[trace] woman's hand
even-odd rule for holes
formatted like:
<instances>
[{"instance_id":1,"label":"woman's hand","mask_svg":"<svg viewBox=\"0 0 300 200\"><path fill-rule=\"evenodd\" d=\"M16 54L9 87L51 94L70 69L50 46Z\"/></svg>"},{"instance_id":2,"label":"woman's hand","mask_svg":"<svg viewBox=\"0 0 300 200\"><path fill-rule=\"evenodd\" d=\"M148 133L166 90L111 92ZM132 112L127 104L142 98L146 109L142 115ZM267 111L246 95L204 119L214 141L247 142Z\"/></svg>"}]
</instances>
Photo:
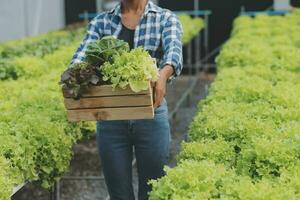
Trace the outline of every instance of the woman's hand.
<instances>
[{"instance_id":1,"label":"woman's hand","mask_svg":"<svg viewBox=\"0 0 300 200\"><path fill-rule=\"evenodd\" d=\"M168 79L174 72L174 70L172 66L171 65L166 65L162 70L161 68L160 73L159 80L153 84L154 86L154 96L155 100L154 104L154 108L156 108L160 106L163 99L166 94L166 84Z\"/></svg>"}]
</instances>

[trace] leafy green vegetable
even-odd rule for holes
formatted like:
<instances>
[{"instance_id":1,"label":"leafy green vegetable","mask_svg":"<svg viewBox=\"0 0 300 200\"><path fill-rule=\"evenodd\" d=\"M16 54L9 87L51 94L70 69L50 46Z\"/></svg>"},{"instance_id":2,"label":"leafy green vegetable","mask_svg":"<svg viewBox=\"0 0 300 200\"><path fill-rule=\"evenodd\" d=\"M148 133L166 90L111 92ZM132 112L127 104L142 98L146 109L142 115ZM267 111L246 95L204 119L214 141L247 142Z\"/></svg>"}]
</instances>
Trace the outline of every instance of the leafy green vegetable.
<instances>
[{"instance_id":1,"label":"leafy green vegetable","mask_svg":"<svg viewBox=\"0 0 300 200\"><path fill-rule=\"evenodd\" d=\"M101 77L100 68L94 65L92 65L86 62L81 62L83 63L75 63L70 66L62 75L60 84L61 84L63 89L70 95L76 99L77 99L87 90L90 85L95 85L99 84L103 82Z\"/></svg>"},{"instance_id":2,"label":"leafy green vegetable","mask_svg":"<svg viewBox=\"0 0 300 200\"><path fill-rule=\"evenodd\" d=\"M112 84L113 88L119 87L125 89L128 85L134 92L138 92L142 90L146 90L149 86L149 80L156 81L158 78L159 73L155 62L147 52L141 48L139 48L129 51L129 47L128 43L110 36L109 36L101 39L101 40L90 43L87 48L85 60L81 63L74 63L62 74L60 83L65 91L67 91L74 99L79 99L82 95L91 85Z\"/></svg>"},{"instance_id":3,"label":"leafy green vegetable","mask_svg":"<svg viewBox=\"0 0 300 200\"><path fill-rule=\"evenodd\" d=\"M111 36L107 36L97 41L90 43L87 48L86 54L85 61L78 63L74 63L62 74L60 83L65 91L75 99L79 99L84 92L92 85L96 85L107 84L107 82L103 80L101 72L101 66L106 62L113 63L115 57L120 55L124 52L129 51L129 47L127 43L121 40L119 40Z\"/></svg>"},{"instance_id":4,"label":"leafy green vegetable","mask_svg":"<svg viewBox=\"0 0 300 200\"><path fill-rule=\"evenodd\" d=\"M149 200L188 200L217 199L248 200L258 200L256 199L266 200L297 199L300 197L299 192L299 179L295 178L299 175L299 168L293 170L295 176L287 176L285 175L276 181L272 180L264 179L259 182L253 182L250 177L243 176L239 176L231 169L227 169L223 164L216 164L210 160L203 161L184 161L174 168L175 169L166 168L167 175L158 180L154 180L150 182L154 188L150 193Z\"/></svg>"},{"instance_id":5,"label":"leafy green vegetable","mask_svg":"<svg viewBox=\"0 0 300 200\"><path fill-rule=\"evenodd\" d=\"M72 31L66 31L62 30L51 32L35 37L12 41L3 44L1 49L0 54L3 58L10 58L18 57L26 55L29 55L38 57L42 57L53 52L58 49L62 46L67 45L76 40L81 38L82 36L83 29L82 28Z\"/></svg>"},{"instance_id":6,"label":"leafy green vegetable","mask_svg":"<svg viewBox=\"0 0 300 200\"><path fill-rule=\"evenodd\" d=\"M33 69L34 72L28 72L32 69L29 65L31 59L35 60L43 59L49 55L60 49L62 46L69 45L73 42L79 40L83 37L83 28L78 29L73 31L61 31L50 32L37 37L21 39L22 40L11 41L0 45L0 81L13 79L14 81L20 77L27 77L31 76L31 73L38 75L37 71L40 70L41 72L46 69ZM24 58L25 63L23 64L19 62ZM19 64L16 67L16 62ZM25 65L26 67L22 67ZM27 68L29 69L23 69Z\"/></svg>"},{"instance_id":7,"label":"leafy green vegetable","mask_svg":"<svg viewBox=\"0 0 300 200\"><path fill-rule=\"evenodd\" d=\"M113 58L115 55L119 55L125 52L129 51L129 44L121 40L119 40L112 36L106 36L95 42L90 43L86 51L86 57L85 61L88 62L93 65L99 66L103 64L105 62L113 62Z\"/></svg>"},{"instance_id":8,"label":"leafy green vegetable","mask_svg":"<svg viewBox=\"0 0 300 200\"><path fill-rule=\"evenodd\" d=\"M124 54L114 56L114 62L112 63L106 62L102 67L103 80L112 82L113 89L114 88L118 87L122 88L126 88L128 85L135 93L140 91L145 90L149 87L149 80L156 81L159 75L157 67L153 58L149 55L147 51L146 51L141 48L137 48L127 52L122 53Z\"/></svg>"},{"instance_id":9,"label":"leafy green vegetable","mask_svg":"<svg viewBox=\"0 0 300 200\"><path fill-rule=\"evenodd\" d=\"M18 78L17 73L15 68L12 64L7 61L7 59L0 58L0 81L3 80L10 79L14 79L14 80Z\"/></svg>"},{"instance_id":10,"label":"leafy green vegetable","mask_svg":"<svg viewBox=\"0 0 300 200\"><path fill-rule=\"evenodd\" d=\"M11 166L10 165L9 161L2 156L0 156L0 187L1 185L0 192L0 199L3 200L9 200L13 189L14 185L22 181L22 175L18 173L16 169Z\"/></svg>"},{"instance_id":11,"label":"leafy green vegetable","mask_svg":"<svg viewBox=\"0 0 300 200\"><path fill-rule=\"evenodd\" d=\"M188 44L194 37L196 37L205 26L204 20L203 19L198 17L194 18L193 18L188 15L179 15L178 17L183 27L183 34L182 41L184 45Z\"/></svg>"},{"instance_id":12,"label":"leafy green vegetable","mask_svg":"<svg viewBox=\"0 0 300 200\"><path fill-rule=\"evenodd\" d=\"M67 120L60 88L57 83L60 75L70 61L72 55L80 41L77 39L66 46L62 46L57 50L50 54L45 55L43 59L38 58L34 56L24 56L14 59L16 69L18 73L22 73L18 80L8 80L0 82L0 108L1 112L0 119L0 199L3 200L9 199L14 186L18 185L26 181L34 181L41 184L45 189L50 187L67 171L72 155L72 145L81 138L83 133L88 134L94 133L95 129L95 124L79 123L75 124L71 123Z\"/></svg>"},{"instance_id":13,"label":"leafy green vegetable","mask_svg":"<svg viewBox=\"0 0 300 200\"><path fill-rule=\"evenodd\" d=\"M150 193L150 199L156 200L183 199L242 199L255 200L300 199L300 134L300 69L299 54L300 18L299 11L285 16L267 16L263 15L252 18L243 16L236 19L232 37L224 46L217 60L220 71L216 80L213 84L208 97L199 104L199 110L190 126L189 135L191 140L182 144L182 150L178 157L178 166L173 169L166 169L167 176L155 181L151 181L154 190Z\"/></svg>"}]
</instances>

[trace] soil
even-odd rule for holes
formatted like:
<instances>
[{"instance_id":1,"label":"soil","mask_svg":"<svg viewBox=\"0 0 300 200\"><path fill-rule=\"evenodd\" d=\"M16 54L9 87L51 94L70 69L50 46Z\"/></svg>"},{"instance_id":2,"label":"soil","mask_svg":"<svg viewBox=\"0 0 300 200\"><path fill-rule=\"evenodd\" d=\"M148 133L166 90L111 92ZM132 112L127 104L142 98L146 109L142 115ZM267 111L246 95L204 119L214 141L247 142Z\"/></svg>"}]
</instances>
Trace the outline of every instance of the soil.
<instances>
[{"instance_id":1,"label":"soil","mask_svg":"<svg viewBox=\"0 0 300 200\"><path fill-rule=\"evenodd\" d=\"M95 138L93 135L91 138L80 142L73 147L74 155L70 165L69 172L66 173L64 178L59 182L60 189L59 194L60 200L106 200L108 197L104 179L88 180L72 180L67 177L74 176L78 177L85 176L102 176L101 167L101 162L99 158ZM181 106L175 119L171 120L172 134L171 156L169 163L170 168L176 166L176 156L180 150L180 143L188 137L188 127L192 120L197 110L197 106L199 101L207 96L209 86L215 76L202 74L199 78L197 84L188 101L187 101ZM178 100L185 91L189 87L191 79L187 76L179 76L172 84L168 85L167 99L169 107L169 112L173 109ZM50 199L50 192L33 183L29 183L18 192L18 193L14 195L13 200L46 200ZM137 189L137 176L136 169L133 167L133 183L136 193Z\"/></svg>"}]
</instances>

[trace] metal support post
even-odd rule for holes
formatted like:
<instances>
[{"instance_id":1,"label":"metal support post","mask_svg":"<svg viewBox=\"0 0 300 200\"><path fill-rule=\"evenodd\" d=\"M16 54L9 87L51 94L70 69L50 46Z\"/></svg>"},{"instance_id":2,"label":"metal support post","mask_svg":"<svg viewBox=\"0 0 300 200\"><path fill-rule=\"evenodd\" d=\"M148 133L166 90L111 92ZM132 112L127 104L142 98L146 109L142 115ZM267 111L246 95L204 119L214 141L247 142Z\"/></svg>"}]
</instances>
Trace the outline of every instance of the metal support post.
<instances>
[{"instance_id":1,"label":"metal support post","mask_svg":"<svg viewBox=\"0 0 300 200\"><path fill-rule=\"evenodd\" d=\"M206 25L204 32L204 44L205 52L205 56L207 56L209 52L209 16L207 15L204 16L205 22L205 27ZM207 60L207 62L205 64L209 62Z\"/></svg>"},{"instance_id":2,"label":"metal support post","mask_svg":"<svg viewBox=\"0 0 300 200\"><path fill-rule=\"evenodd\" d=\"M186 98L186 106L189 107L190 107L191 103L191 93L189 93Z\"/></svg>"},{"instance_id":3,"label":"metal support post","mask_svg":"<svg viewBox=\"0 0 300 200\"><path fill-rule=\"evenodd\" d=\"M87 23L88 23L89 19L89 15L88 11L84 11L84 22Z\"/></svg>"},{"instance_id":4,"label":"metal support post","mask_svg":"<svg viewBox=\"0 0 300 200\"><path fill-rule=\"evenodd\" d=\"M55 183L50 192L50 200L60 200L60 182L58 181L59 182Z\"/></svg>"},{"instance_id":5,"label":"metal support post","mask_svg":"<svg viewBox=\"0 0 300 200\"><path fill-rule=\"evenodd\" d=\"M52 200L56 200L56 184L51 188L50 193L50 198L48 199Z\"/></svg>"},{"instance_id":6,"label":"metal support post","mask_svg":"<svg viewBox=\"0 0 300 200\"><path fill-rule=\"evenodd\" d=\"M187 58L188 75L191 76L192 74L192 43L189 43L187 49L187 55L188 53Z\"/></svg>"},{"instance_id":7,"label":"metal support post","mask_svg":"<svg viewBox=\"0 0 300 200\"><path fill-rule=\"evenodd\" d=\"M199 0L194 0L194 9L195 11L199 10Z\"/></svg>"},{"instance_id":8,"label":"metal support post","mask_svg":"<svg viewBox=\"0 0 300 200\"><path fill-rule=\"evenodd\" d=\"M195 42L195 49L196 47L195 54L196 54L195 59L195 67L194 65L195 71L196 76L199 73L201 65L201 35L203 34L200 34L196 37Z\"/></svg>"}]
</instances>

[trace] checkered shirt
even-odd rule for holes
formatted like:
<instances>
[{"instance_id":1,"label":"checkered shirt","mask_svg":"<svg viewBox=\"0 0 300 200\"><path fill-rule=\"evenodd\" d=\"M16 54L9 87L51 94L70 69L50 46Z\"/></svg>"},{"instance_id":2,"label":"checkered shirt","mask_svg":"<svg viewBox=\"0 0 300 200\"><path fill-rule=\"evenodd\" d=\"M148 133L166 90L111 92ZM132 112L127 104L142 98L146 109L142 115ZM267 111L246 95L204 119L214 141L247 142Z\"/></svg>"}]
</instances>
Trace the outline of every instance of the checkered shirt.
<instances>
[{"instance_id":1,"label":"checkered shirt","mask_svg":"<svg viewBox=\"0 0 300 200\"><path fill-rule=\"evenodd\" d=\"M152 57L157 58L158 67L161 69L168 64L174 68L174 74L171 79L173 79L181 73L183 65L182 62L183 58L182 53L182 44L181 40L182 36L182 26L176 15L167 9L163 9L155 5L153 2L149 1L146 6L145 10L140 22L135 31L134 47L142 47L148 51ZM89 23L87 33L84 39L73 57L71 63L82 62L85 58L85 52L89 43L100 39L105 36L113 36L117 37L121 31L122 27L121 16L121 4L118 4L113 10L99 14Z\"/></svg>"}]
</instances>

